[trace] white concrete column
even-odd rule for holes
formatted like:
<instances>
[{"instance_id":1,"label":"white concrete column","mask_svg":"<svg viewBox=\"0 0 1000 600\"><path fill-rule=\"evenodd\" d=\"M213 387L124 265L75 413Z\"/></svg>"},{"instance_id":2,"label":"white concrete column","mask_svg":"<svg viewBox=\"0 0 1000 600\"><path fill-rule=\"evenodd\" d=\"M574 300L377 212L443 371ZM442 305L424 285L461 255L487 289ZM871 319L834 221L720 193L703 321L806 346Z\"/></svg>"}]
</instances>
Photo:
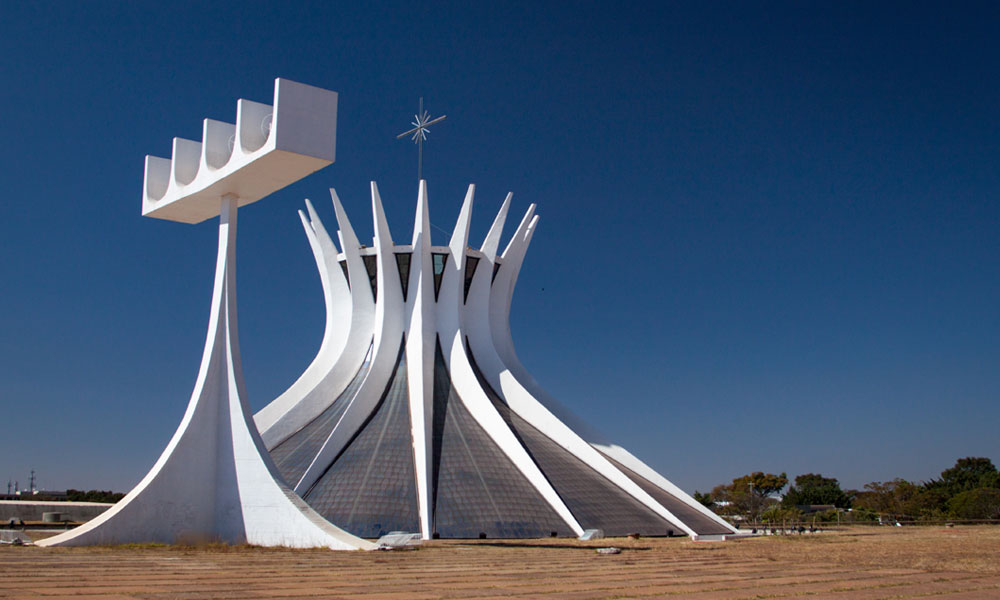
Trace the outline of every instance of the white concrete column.
<instances>
[{"instance_id":1,"label":"white concrete column","mask_svg":"<svg viewBox=\"0 0 1000 600\"><path fill-rule=\"evenodd\" d=\"M238 340L235 283L235 247L238 198L229 193L221 199L218 254L208 332L196 384L180 426L152 469L124 499L95 519L78 528L39 542L39 546L141 543L146 542L177 543L197 541L219 541L236 544L346 549L373 548L371 543L344 532L318 515L283 484L251 419L242 372Z\"/></svg>"},{"instance_id":2,"label":"white concrete column","mask_svg":"<svg viewBox=\"0 0 1000 600\"><path fill-rule=\"evenodd\" d=\"M431 486L432 466L434 365L436 345L436 333L433 262L431 252L432 245L426 181L420 180L418 200L413 233L407 300L407 324L406 351L409 405L420 526L423 539L430 539L432 534L431 505L432 491Z\"/></svg>"}]
</instances>

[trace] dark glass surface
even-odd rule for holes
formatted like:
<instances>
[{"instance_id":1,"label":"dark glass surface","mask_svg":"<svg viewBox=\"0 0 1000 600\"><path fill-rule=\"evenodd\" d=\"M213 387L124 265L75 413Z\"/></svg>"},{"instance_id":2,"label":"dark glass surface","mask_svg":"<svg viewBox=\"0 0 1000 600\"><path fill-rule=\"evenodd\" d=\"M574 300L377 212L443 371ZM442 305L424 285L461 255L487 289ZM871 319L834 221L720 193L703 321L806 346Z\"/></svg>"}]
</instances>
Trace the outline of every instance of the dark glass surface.
<instances>
[{"instance_id":1,"label":"dark glass surface","mask_svg":"<svg viewBox=\"0 0 1000 600\"><path fill-rule=\"evenodd\" d=\"M408 283L412 253L396 253L395 256L397 263L404 302L406 301L408 288Z\"/></svg>"},{"instance_id":2,"label":"dark glass surface","mask_svg":"<svg viewBox=\"0 0 1000 600\"><path fill-rule=\"evenodd\" d=\"M367 421L329 468L303 497L320 514L343 529L361 537L378 537L395 530L416 532L420 530L418 513L407 386L407 367L401 345L396 368L380 401Z\"/></svg>"},{"instance_id":3,"label":"dark glass surface","mask_svg":"<svg viewBox=\"0 0 1000 600\"><path fill-rule=\"evenodd\" d=\"M689 505L605 454L607 459L645 491L674 515L697 533L703 535L728 534L732 532L719 524L715 521Z\"/></svg>"},{"instance_id":4,"label":"dark glass surface","mask_svg":"<svg viewBox=\"0 0 1000 600\"><path fill-rule=\"evenodd\" d=\"M433 489L433 511L434 531L444 538L478 538L482 532L491 538L547 537L554 531L561 535L573 535L572 531L478 424L465 407L453 386L439 345L436 352L434 383Z\"/></svg>"},{"instance_id":5,"label":"dark glass surface","mask_svg":"<svg viewBox=\"0 0 1000 600\"><path fill-rule=\"evenodd\" d=\"M493 271L491 280L491 284L494 282L500 267L500 263L494 263L493 267Z\"/></svg>"},{"instance_id":6,"label":"dark glass surface","mask_svg":"<svg viewBox=\"0 0 1000 600\"><path fill-rule=\"evenodd\" d=\"M374 300L377 301L377 276L378 270L377 257L374 255L366 255L361 257L365 265L370 282L370 284Z\"/></svg>"},{"instance_id":7,"label":"dark glass surface","mask_svg":"<svg viewBox=\"0 0 1000 600\"><path fill-rule=\"evenodd\" d=\"M680 528L661 517L512 411L481 373L470 350L470 361L481 385L499 412L584 529L596 528L601 529L609 536L623 536L633 532L648 535L665 535L669 528L680 534Z\"/></svg>"},{"instance_id":8,"label":"dark glass surface","mask_svg":"<svg viewBox=\"0 0 1000 600\"><path fill-rule=\"evenodd\" d=\"M294 487L317 454L338 421L357 392L370 367L371 351L370 347L363 363L354 377L342 393L319 415L297 432L270 450L271 456L284 479Z\"/></svg>"},{"instance_id":9,"label":"dark glass surface","mask_svg":"<svg viewBox=\"0 0 1000 600\"><path fill-rule=\"evenodd\" d=\"M338 261L342 270L349 289L350 289L350 280L348 271L348 267L346 259Z\"/></svg>"},{"instance_id":10,"label":"dark glass surface","mask_svg":"<svg viewBox=\"0 0 1000 600\"><path fill-rule=\"evenodd\" d=\"M467 256L466 259L464 283L464 301L467 301L467 297L469 292L470 286L480 259L477 257Z\"/></svg>"},{"instance_id":11,"label":"dark glass surface","mask_svg":"<svg viewBox=\"0 0 1000 600\"><path fill-rule=\"evenodd\" d=\"M434 281L435 301L437 300L445 267L448 259L449 254L435 253L432 256Z\"/></svg>"}]
</instances>

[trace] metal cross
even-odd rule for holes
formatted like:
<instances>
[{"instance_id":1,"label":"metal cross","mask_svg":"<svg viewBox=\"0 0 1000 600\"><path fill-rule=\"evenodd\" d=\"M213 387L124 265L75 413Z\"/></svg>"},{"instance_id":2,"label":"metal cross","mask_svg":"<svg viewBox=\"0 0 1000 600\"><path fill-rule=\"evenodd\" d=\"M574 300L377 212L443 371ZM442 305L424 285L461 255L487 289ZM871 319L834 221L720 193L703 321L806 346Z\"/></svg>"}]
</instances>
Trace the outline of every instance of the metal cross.
<instances>
[{"instance_id":1,"label":"metal cross","mask_svg":"<svg viewBox=\"0 0 1000 600\"><path fill-rule=\"evenodd\" d=\"M398 135L396 139L401 139L412 134L412 139L418 146L418 180L422 180L422 144L427 138L429 131L428 126L444 121L446 114L431 120L428 112L423 109L423 98L420 96L418 113L414 117L415 120L411 123L414 127L407 131Z\"/></svg>"}]
</instances>

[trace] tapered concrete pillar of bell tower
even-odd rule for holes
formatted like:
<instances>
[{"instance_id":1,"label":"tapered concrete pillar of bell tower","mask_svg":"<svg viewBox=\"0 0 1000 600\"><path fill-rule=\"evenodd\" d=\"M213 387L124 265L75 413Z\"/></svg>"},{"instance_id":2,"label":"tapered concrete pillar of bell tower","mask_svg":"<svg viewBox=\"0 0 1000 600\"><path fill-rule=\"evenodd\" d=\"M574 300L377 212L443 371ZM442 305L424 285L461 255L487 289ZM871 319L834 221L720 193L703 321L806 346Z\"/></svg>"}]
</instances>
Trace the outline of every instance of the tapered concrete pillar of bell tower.
<instances>
[{"instance_id":1,"label":"tapered concrete pillar of bell tower","mask_svg":"<svg viewBox=\"0 0 1000 600\"><path fill-rule=\"evenodd\" d=\"M273 107L240 100L236 126L206 120L203 143L175 139L172 160L147 157L143 213L149 216L194 223L219 215L219 240L211 308L204 351L195 386L180 425L152 469L124 499L97 518L76 529L38 542L46 546L70 546L151 542L184 543L214 541L235 544L343 549L372 549L374 545L336 527L310 508L285 484L265 448L250 413L241 366L236 309L235 250L238 206L252 202L334 161L336 93L278 79ZM232 132L232 143L225 157L227 132Z\"/></svg>"}]
</instances>

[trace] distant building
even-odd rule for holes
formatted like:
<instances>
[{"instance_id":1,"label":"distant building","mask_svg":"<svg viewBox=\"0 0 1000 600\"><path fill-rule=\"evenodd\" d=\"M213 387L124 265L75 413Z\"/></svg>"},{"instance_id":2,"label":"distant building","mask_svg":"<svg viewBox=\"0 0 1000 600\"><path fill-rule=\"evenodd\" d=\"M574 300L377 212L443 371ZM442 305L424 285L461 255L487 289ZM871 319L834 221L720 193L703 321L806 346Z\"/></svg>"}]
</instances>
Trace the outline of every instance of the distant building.
<instances>
[{"instance_id":1,"label":"distant building","mask_svg":"<svg viewBox=\"0 0 1000 600\"><path fill-rule=\"evenodd\" d=\"M68 494L66 490L35 490L33 496L37 498L45 498L58 501L67 499Z\"/></svg>"},{"instance_id":2,"label":"distant building","mask_svg":"<svg viewBox=\"0 0 1000 600\"><path fill-rule=\"evenodd\" d=\"M801 511L805 514L811 514L825 512L833 510L837 510L835 505L818 504L813 504L811 505L796 505L796 508Z\"/></svg>"}]
</instances>

